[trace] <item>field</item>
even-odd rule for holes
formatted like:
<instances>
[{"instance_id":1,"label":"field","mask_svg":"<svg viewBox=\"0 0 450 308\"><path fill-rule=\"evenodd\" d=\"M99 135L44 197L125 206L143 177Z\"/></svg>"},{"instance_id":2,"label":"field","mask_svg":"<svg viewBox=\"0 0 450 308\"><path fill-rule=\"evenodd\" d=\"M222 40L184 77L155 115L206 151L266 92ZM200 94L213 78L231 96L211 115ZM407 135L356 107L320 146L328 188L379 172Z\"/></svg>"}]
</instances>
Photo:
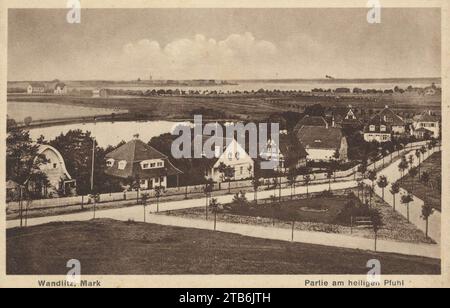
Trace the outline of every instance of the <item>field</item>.
<instances>
[{"instance_id":1,"label":"field","mask_svg":"<svg viewBox=\"0 0 450 308\"><path fill-rule=\"evenodd\" d=\"M55 223L23 229L15 229L7 230L7 275L22 275L43 274L54 275L67 273L66 262L71 259L78 259L81 263L83 275L110 275L133 274L137 275L168 274L363 274L367 273L366 262L371 259L379 259L383 267L383 274L400 274L415 275L440 273L440 260L392 254L364 252L364 251L260 239L219 232L146 224L121 222L109 220L97 220L86 222Z\"/></svg>"},{"instance_id":2,"label":"field","mask_svg":"<svg viewBox=\"0 0 450 308\"><path fill-rule=\"evenodd\" d=\"M329 96L321 94L311 95L274 95L242 94L238 95L226 95L172 96L142 97L123 98L125 97L96 98L71 96L52 96L8 95L8 101L42 103L56 103L64 105L72 105L86 107L92 107L121 110L128 110L135 120L145 119L150 120L158 119L177 120L192 120L194 114L203 114L205 118L221 120L265 120L270 114L286 112L302 112L306 106L318 103L328 107L345 108L350 104L362 110L377 109L382 109L385 105L389 105L398 112L405 112L406 114L423 112L424 108L432 110L440 114L441 102L441 96L432 96L428 97L412 95L356 95L351 94L339 96Z\"/></svg>"},{"instance_id":3,"label":"field","mask_svg":"<svg viewBox=\"0 0 450 308\"><path fill-rule=\"evenodd\" d=\"M442 176L442 163L441 152L434 154L424 162L421 164L420 171L422 173L426 171L430 174L430 181L427 185L419 181L419 177L413 178L408 174L402 181L401 187L410 192L425 202L429 202L432 207L440 212L442 207L441 202L441 191L436 187L441 183L437 181L437 178Z\"/></svg>"}]
</instances>

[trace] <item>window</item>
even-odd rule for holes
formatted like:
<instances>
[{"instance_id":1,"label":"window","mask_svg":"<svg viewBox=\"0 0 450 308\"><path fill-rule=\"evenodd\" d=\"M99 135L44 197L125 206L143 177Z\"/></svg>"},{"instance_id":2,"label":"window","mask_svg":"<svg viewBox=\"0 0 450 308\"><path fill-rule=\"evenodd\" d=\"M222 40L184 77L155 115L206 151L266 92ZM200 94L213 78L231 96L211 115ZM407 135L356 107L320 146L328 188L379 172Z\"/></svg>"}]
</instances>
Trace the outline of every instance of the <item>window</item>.
<instances>
[{"instance_id":1,"label":"window","mask_svg":"<svg viewBox=\"0 0 450 308\"><path fill-rule=\"evenodd\" d=\"M382 132L386 132L387 128L385 125L381 125L380 127L380 131Z\"/></svg>"},{"instance_id":2,"label":"window","mask_svg":"<svg viewBox=\"0 0 450 308\"><path fill-rule=\"evenodd\" d=\"M157 165L159 167L163 167L164 166L163 162L158 162Z\"/></svg>"},{"instance_id":3,"label":"window","mask_svg":"<svg viewBox=\"0 0 450 308\"><path fill-rule=\"evenodd\" d=\"M53 169L56 169L57 168L57 164L55 162L53 165Z\"/></svg>"},{"instance_id":4,"label":"window","mask_svg":"<svg viewBox=\"0 0 450 308\"><path fill-rule=\"evenodd\" d=\"M236 152L235 156L238 161L240 158L240 153L238 152Z\"/></svg>"},{"instance_id":5,"label":"window","mask_svg":"<svg viewBox=\"0 0 450 308\"><path fill-rule=\"evenodd\" d=\"M229 162L230 161L234 160L233 159L233 153L230 152L228 155Z\"/></svg>"},{"instance_id":6,"label":"window","mask_svg":"<svg viewBox=\"0 0 450 308\"><path fill-rule=\"evenodd\" d=\"M118 165L118 169L120 170L124 170L125 169L127 165L127 161L123 160L124 161L120 161Z\"/></svg>"},{"instance_id":7,"label":"window","mask_svg":"<svg viewBox=\"0 0 450 308\"><path fill-rule=\"evenodd\" d=\"M375 125L370 125L369 130L372 132L374 132L376 128L375 129Z\"/></svg>"},{"instance_id":8,"label":"window","mask_svg":"<svg viewBox=\"0 0 450 308\"><path fill-rule=\"evenodd\" d=\"M147 163L143 163L142 165L142 169L149 169L149 164Z\"/></svg>"},{"instance_id":9,"label":"window","mask_svg":"<svg viewBox=\"0 0 450 308\"><path fill-rule=\"evenodd\" d=\"M106 166L108 167L112 167L114 164L115 160L113 159L108 159L106 162Z\"/></svg>"},{"instance_id":10,"label":"window","mask_svg":"<svg viewBox=\"0 0 450 308\"><path fill-rule=\"evenodd\" d=\"M242 167L240 167L240 175L243 175L244 168Z\"/></svg>"},{"instance_id":11,"label":"window","mask_svg":"<svg viewBox=\"0 0 450 308\"><path fill-rule=\"evenodd\" d=\"M155 168L156 164L157 163L150 163L150 168Z\"/></svg>"}]
</instances>

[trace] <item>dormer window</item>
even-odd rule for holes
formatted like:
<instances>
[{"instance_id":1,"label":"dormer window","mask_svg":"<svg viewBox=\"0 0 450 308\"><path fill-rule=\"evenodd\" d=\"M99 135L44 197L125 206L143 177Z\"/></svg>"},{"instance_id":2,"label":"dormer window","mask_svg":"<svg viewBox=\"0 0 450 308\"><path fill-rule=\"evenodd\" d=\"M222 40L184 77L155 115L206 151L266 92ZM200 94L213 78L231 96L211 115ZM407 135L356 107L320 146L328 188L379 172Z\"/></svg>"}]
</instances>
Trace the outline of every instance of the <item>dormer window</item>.
<instances>
[{"instance_id":1,"label":"dormer window","mask_svg":"<svg viewBox=\"0 0 450 308\"><path fill-rule=\"evenodd\" d=\"M318 139L313 142L317 143L319 143L323 142L319 139Z\"/></svg>"},{"instance_id":2,"label":"dormer window","mask_svg":"<svg viewBox=\"0 0 450 308\"><path fill-rule=\"evenodd\" d=\"M376 128L375 129L375 125L370 125L369 130L372 132L374 132Z\"/></svg>"},{"instance_id":3,"label":"dormer window","mask_svg":"<svg viewBox=\"0 0 450 308\"><path fill-rule=\"evenodd\" d=\"M142 169L145 170L149 169L160 168L164 167L164 162L162 161L148 160L150 161L144 161L140 163Z\"/></svg>"},{"instance_id":4,"label":"dormer window","mask_svg":"<svg viewBox=\"0 0 450 308\"><path fill-rule=\"evenodd\" d=\"M113 159L108 159L106 162L106 166L108 167L112 167L114 164L115 160Z\"/></svg>"},{"instance_id":5,"label":"dormer window","mask_svg":"<svg viewBox=\"0 0 450 308\"><path fill-rule=\"evenodd\" d=\"M387 128L385 125L381 125L380 127L380 131L382 132L386 132Z\"/></svg>"},{"instance_id":6,"label":"dormer window","mask_svg":"<svg viewBox=\"0 0 450 308\"><path fill-rule=\"evenodd\" d=\"M123 160L118 163L118 168L119 170L123 170L125 169L127 165L127 161Z\"/></svg>"}]
</instances>

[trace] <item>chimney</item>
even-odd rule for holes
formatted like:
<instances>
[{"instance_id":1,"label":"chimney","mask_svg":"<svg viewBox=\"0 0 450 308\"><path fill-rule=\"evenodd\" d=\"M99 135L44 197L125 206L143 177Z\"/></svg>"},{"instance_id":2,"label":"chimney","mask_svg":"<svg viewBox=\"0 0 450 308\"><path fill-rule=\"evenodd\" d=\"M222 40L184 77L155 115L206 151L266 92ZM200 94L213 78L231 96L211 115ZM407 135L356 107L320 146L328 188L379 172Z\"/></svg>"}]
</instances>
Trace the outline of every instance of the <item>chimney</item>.
<instances>
[{"instance_id":1,"label":"chimney","mask_svg":"<svg viewBox=\"0 0 450 308\"><path fill-rule=\"evenodd\" d=\"M135 134L134 136L133 134L133 140L139 140L140 135L139 134Z\"/></svg>"}]
</instances>

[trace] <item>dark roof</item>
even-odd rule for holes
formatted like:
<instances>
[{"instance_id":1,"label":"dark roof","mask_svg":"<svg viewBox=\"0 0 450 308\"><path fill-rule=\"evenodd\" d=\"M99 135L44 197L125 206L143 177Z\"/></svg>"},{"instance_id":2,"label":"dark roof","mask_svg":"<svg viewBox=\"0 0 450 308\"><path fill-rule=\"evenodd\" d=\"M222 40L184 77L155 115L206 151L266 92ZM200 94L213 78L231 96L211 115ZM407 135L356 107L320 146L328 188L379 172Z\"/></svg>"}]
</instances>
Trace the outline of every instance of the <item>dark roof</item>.
<instances>
[{"instance_id":1,"label":"dark roof","mask_svg":"<svg viewBox=\"0 0 450 308\"><path fill-rule=\"evenodd\" d=\"M327 122L323 117L319 116L312 116L306 115L300 120L294 129L294 132L298 132L301 128L305 126L324 127L328 127L328 123Z\"/></svg>"},{"instance_id":2,"label":"dark roof","mask_svg":"<svg viewBox=\"0 0 450 308\"><path fill-rule=\"evenodd\" d=\"M390 125L397 126L401 126L405 125L405 121L399 116L393 112L393 110L387 107L381 111L378 115L384 120L386 116L386 122Z\"/></svg>"},{"instance_id":3,"label":"dark roof","mask_svg":"<svg viewBox=\"0 0 450 308\"><path fill-rule=\"evenodd\" d=\"M122 178L138 177L143 178L151 178L161 176L167 176L181 174L182 172L174 166L172 165L167 156L141 141L136 139L129 142L106 155L106 159L114 159L114 165L106 169L106 174ZM164 160L164 168L149 169L143 170L140 165L140 162L148 160L153 160L156 159ZM126 160L127 164L124 170L118 169L118 162Z\"/></svg>"},{"instance_id":4,"label":"dark roof","mask_svg":"<svg viewBox=\"0 0 450 308\"><path fill-rule=\"evenodd\" d=\"M298 131L297 135L298 139L301 143L306 149L310 148L331 149L339 149L341 145L342 139L344 137L341 128L332 127L328 128L322 127L304 126Z\"/></svg>"},{"instance_id":5,"label":"dark roof","mask_svg":"<svg viewBox=\"0 0 450 308\"><path fill-rule=\"evenodd\" d=\"M59 87L63 88L67 86L66 85L65 83L58 83L55 85L55 89Z\"/></svg>"},{"instance_id":6,"label":"dark roof","mask_svg":"<svg viewBox=\"0 0 450 308\"><path fill-rule=\"evenodd\" d=\"M419 116L417 117L417 121L420 122L438 122L438 120L436 116L432 115L428 112L424 112Z\"/></svg>"},{"instance_id":7,"label":"dark roof","mask_svg":"<svg viewBox=\"0 0 450 308\"><path fill-rule=\"evenodd\" d=\"M380 133L381 131L381 127L382 125L386 126L386 131L382 132L383 133L390 133L391 131L391 127L388 123L384 121L380 114L377 114L369 120L369 121L365 127L364 130L365 133ZM375 126L375 130L374 131L370 131L370 126L373 125Z\"/></svg>"}]
</instances>

